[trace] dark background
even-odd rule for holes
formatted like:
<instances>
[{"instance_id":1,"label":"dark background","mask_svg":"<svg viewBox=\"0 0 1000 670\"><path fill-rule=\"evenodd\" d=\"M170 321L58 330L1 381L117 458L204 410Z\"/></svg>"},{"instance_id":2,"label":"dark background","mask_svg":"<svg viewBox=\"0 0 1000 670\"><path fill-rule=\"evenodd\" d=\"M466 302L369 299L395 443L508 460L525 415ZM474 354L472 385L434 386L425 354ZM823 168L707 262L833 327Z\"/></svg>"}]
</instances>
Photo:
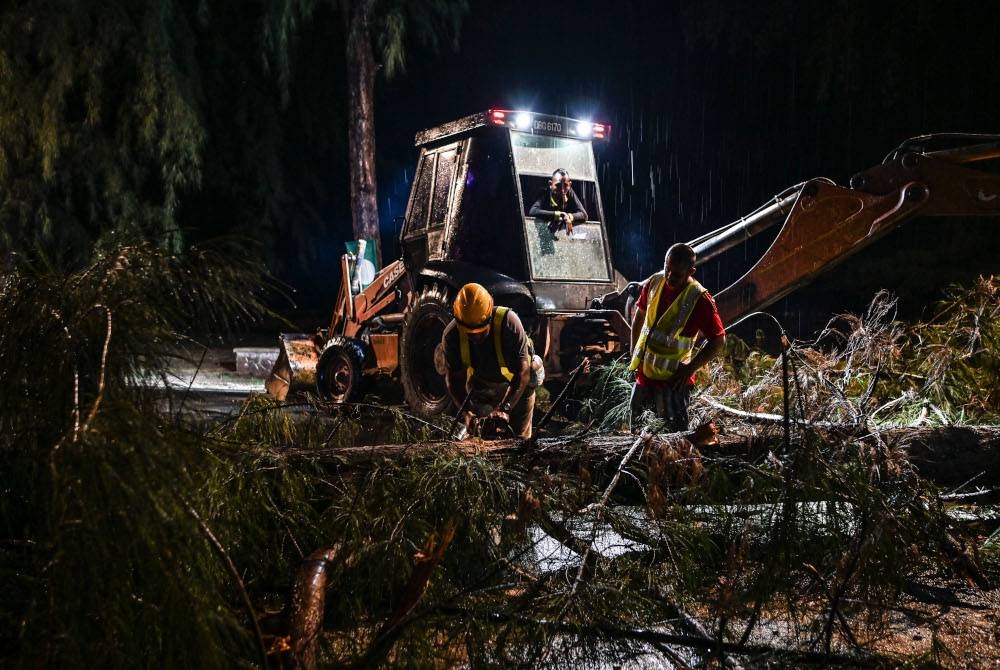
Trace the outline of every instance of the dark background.
<instances>
[{"instance_id":1,"label":"dark background","mask_svg":"<svg viewBox=\"0 0 1000 670\"><path fill-rule=\"evenodd\" d=\"M640 279L659 269L668 244L687 240L746 214L787 186L821 175L845 184L854 173L878 163L905 138L933 131L1000 132L1000 59L997 55L1000 15L996 3L900 2L716 2L670 2L474 3L454 49L411 51L405 75L377 82L377 138L380 212L386 257L394 257L397 230L392 218L403 213L417 155L412 138L417 131L489 107L521 109L611 122L611 141L598 147L599 171L615 264L629 279ZM1000 271L1000 222L993 220L923 219L912 222L771 309L792 333L805 338L839 310L862 311L878 288L889 288L899 296L902 317L923 317L945 284ZM350 233L347 201L333 196L327 204L330 244L305 267L289 272L303 304L328 305L336 289L316 290L315 276L335 260ZM701 269L700 280L716 293L749 268L771 240L765 235ZM346 182L346 172L335 167L326 172L332 185Z\"/></svg>"}]
</instances>

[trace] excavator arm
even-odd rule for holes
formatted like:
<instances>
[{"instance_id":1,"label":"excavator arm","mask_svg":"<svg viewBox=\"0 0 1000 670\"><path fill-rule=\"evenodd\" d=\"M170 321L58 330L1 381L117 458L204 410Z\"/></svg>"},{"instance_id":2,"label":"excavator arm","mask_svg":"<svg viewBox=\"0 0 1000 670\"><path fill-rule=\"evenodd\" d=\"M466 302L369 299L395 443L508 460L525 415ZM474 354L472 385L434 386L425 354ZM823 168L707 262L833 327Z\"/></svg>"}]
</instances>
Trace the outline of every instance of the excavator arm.
<instances>
[{"instance_id":1,"label":"excavator arm","mask_svg":"<svg viewBox=\"0 0 1000 670\"><path fill-rule=\"evenodd\" d=\"M724 324L732 325L748 314L767 307L915 216L1000 216L1000 175L968 167L969 163L1000 157L1000 138L990 136L993 141L939 151L896 151L881 164L853 177L849 188L821 179L809 180L783 193L755 213L692 241L701 263L783 219L783 225L769 248L747 273L715 297ZM915 138L929 142L938 136Z\"/></svg>"}]
</instances>

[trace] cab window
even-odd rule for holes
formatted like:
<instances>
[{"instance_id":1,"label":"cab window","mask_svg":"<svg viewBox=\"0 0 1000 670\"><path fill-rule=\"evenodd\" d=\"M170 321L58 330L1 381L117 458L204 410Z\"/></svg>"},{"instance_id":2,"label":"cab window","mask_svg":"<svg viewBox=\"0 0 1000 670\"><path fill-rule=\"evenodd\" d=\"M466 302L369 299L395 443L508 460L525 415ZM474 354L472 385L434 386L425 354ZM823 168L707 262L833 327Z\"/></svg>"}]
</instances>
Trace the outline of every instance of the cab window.
<instances>
[{"instance_id":1,"label":"cab window","mask_svg":"<svg viewBox=\"0 0 1000 670\"><path fill-rule=\"evenodd\" d=\"M517 131L511 131L511 142L513 157L518 174L549 177L556 168L566 169L573 181L596 181L596 172L592 155L591 142L587 140L531 134Z\"/></svg>"},{"instance_id":2,"label":"cab window","mask_svg":"<svg viewBox=\"0 0 1000 670\"><path fill-rule=\"evenodd\" d=\"M511 148L518 176L531 274L533 279L556 280L609 281L608 250L597 200L596 171L590 141L586 140L532 134L511 130ZM557 168L565 169L570 176L573 190L580 199L588 217L587 221L574 224L572 236L563 228L553 232L548 221L530 216L528 212L537 199L546 196L550 177Z\"/></svg>"},{"instance_id":3,"label":"cab window","mask_svg":"<svg viewBox=\"0 0 1000 670\"><path fill-rule=\"evenodd\" d=\"M569 237L563 229L554 236L546 222L530 217L525 217L525 227L531 274L534 279L604 281L609 281L610 277L606 260L606 246L603 227L596 222L575 224L573 234Z\"/></svg>"},{"instance_id":4,"label":"cab window","mask_svg":"<svg viewBox=\"0 0 1000 670\"><path fill-rule=\"evenodd\" d=\"M527 216L533 204L540 198L544 199L549 191L550 176L525 175L519 175L522 200L522 212ZM580 200L582 205L587 213L588 221L602 221L601 214L598 207L596 194L597 192L595 183L591 181L576 180L571 173L572 189Z\"/></svg>"},{"instance_id":5,"label":"cab window","mask_svg":"<svg viewBox=\"0 0 1000 670\"><path fill-rule=\"evenodd\" d=\"M438 152L435 173L431 214L429 225L433 227L443 225L447 216L447 210L449 198L454 181L454 174L456 165L457 149L453 147Z\"/></svg>"},{"instance_id":6,"label":"cab window","mask_svg":"<svg viewBox=\"0 0 1000 670\"><path fill-rule=\"evenodd\" d=\"M428 206L433 179L436 154L429 153L422 156L416 177L408 219L408 234L410 234L424 230L427 224Z\"/></svg>"}]
</instances>

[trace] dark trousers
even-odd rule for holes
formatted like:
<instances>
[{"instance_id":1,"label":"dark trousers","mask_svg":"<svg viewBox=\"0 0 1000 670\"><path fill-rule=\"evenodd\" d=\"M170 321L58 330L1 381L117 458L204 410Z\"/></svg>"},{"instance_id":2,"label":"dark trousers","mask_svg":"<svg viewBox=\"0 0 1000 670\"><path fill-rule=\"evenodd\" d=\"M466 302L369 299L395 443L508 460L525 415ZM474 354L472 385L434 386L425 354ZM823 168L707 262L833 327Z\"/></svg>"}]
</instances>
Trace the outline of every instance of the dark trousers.
<instances>
[{"instance_id":1,"label":"dark trousers","mask_svg":"<svg viewBox=\"0 0 1000 670\"><path fill-rule=\"evenodd\" d=\"M637 427L636 420L646 410L652 410L658 418L665 420L668 428L671 432L679 432L688 430L688 407L690 399L691 387L686 385L679 389L669 387L653 388L634 383L630 399L630 429L634 431Z\"/></svg>"}]
</instances>

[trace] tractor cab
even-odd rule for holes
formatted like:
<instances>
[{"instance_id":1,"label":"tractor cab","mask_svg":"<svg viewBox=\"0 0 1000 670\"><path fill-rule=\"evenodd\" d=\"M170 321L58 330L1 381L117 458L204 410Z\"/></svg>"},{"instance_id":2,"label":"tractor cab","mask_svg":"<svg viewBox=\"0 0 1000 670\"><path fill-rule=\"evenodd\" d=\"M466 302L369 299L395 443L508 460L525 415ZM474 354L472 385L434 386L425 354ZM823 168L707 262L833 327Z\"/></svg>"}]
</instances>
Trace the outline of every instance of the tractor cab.
<instances>
[{"instance_id":1,"label":"tractor cab","mask_svg":"<svg viewBox=\"0 0 1000 670\"><path fill-rule=\"evenodd\" d=\"M547 379L559 380L586 359L598 361L614 356L628 347L630 328L622 304L638 285L626 286L625 278L613 270L592 143L608 139L611 130L608 124L528 112L492 109L420 132L415 138L420 154L400 240L413 294L401 334L400 356L402 384L411 409L426 416L445 411L450 404L444 389L442 362L435 358L434 348L451 317L450 300L464 283L477 282L488 288L497 303L515 309L533 340L535 352L543 356ZM549 180L558 168L566 171L586 216L569 230L553 230L551 218L531 216L532 204L549 200ZM562 210L543 205L540 210Z\"/></svg>"},{"instance_id":2,"label":"tractor cab","mask_svg":"<svg viewBox=\"0 0 1000 670\"><path fill-rule=\"evenodd\" d=\"M592 143L605 140L611 131L607 124L527 112L492 109L418 133L415 142L421 151L401 236L405 267L419 275L453 277L452 286L475 280L508 296L526 316L587 310L593 299L614 290L616 283L611 261ZM585 221L574 224L572 233L550 230L550 220L529 216L532 204L540 198L547 200L550 176L559 168L568 171L573 189L587 214Z\"/></svg>"}]
</instances>

